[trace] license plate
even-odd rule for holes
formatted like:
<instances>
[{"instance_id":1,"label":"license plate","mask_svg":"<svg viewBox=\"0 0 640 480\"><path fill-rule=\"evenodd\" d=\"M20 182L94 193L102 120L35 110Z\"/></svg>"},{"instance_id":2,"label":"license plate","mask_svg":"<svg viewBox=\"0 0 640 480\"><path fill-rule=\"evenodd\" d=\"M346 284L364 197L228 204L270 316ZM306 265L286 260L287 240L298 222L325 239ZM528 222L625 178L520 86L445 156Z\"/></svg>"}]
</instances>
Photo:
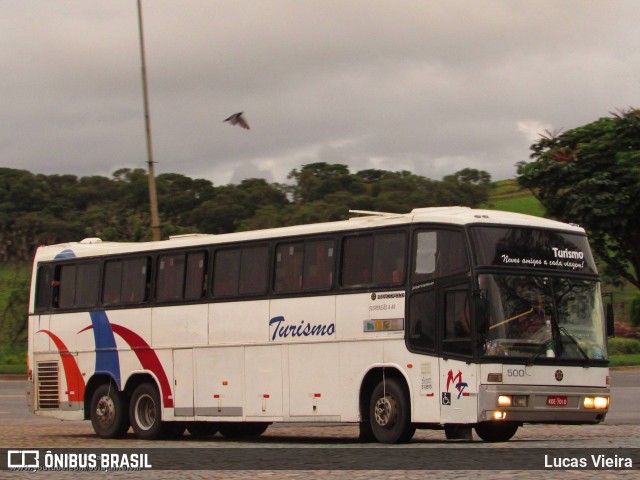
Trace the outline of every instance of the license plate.
<instances>
[{"instance_id":1,"label":"license plate","mask_svg":"<svg viewBox=\"0 0 640 480\"><path fill-rule=\"evenodd\" d=\"M547 406L550 406L563 407L568 405L568 397L566 396L548 396L547 399Z\"/></svg>"}]
</instances>

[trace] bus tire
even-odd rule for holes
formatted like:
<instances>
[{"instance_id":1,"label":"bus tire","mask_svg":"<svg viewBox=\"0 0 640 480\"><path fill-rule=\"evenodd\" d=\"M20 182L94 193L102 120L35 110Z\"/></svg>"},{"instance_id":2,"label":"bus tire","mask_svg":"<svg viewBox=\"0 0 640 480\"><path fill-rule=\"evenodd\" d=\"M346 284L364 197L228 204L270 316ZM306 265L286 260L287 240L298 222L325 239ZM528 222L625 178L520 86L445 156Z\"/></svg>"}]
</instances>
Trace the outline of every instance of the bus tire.
<instances>
[{"instance_id":1,"label":"bus tire","mask_svg":"<svg viewBox=\"0 0 640 480\"><path fill-rule=\"evenodd\" d=\"M90 417L93 429L99 437L106 439L122 438L128 430L130 425L127 409L127 402L124 394L118 391L117 387L112 383L99 385L91 397L90 408Z\"/></svg>"},{"instance_id":2,"label":"bus tire","mask_svg":"<svg viewBox=\"0 0 640 480\"><path fill-rule=\"evenodd\" d=\"M503 422L489 421L487 422L478 423L475 427L476 434L484 441L489 442L505 442L509 440L514 436L518 429L519 425L517 422Z\"/></svg>"},{"instance_id":3,"label":"bus tire","mask_svg":"<svg viewBox=\"0 0 640 480\"><path fill-rule=\"evenodd\" d=\"M411 440L416 428L410 421L410 402L406 390L397 378L391 378L380 381L373 391L371 399L369 416L372 432L378 442L390 444L405 443Z\"/></svg>"},{"instance_id":4,"label":"bus tire","mask_svg":"<svg viewBox=\"0 0 640 480\"><path fill-rule=\"evenodd\" d=\"M129 414L132 427L137 437L144 440L153 440L161 438L164 434L164 430L161 418L161 407L160 396L157 388L153 385L149 383L141 383L133 392L130 402Z\"/></svg>"},{"instance_id":5,"label":"bus tire","mask_svg":"<svg viewBox=\"0 0 640 480\"><path fill-rule=\"evenodd\" d=\"M196 437L200 437L211 436L215 435L218 431L219 427L217 423L213 422L189 422L187 425L187 429L191 436Z\"/></svg>"}]
</instances>

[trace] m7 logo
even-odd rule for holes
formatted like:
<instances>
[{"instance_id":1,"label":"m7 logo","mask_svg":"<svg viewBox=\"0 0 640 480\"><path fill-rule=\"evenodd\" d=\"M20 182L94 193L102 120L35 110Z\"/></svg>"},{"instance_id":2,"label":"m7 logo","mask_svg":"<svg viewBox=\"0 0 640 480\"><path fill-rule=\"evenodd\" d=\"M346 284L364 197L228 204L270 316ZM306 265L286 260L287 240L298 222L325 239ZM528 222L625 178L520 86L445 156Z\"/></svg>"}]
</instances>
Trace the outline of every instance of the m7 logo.
<instances>
[{"instance_id":1,"label":"m7 logo","mask_svg":"<svg viewBox=\"0 0 640 480\"><path fill-rule=\"evenodd\" d=\"M447 382L446 389L448 393L450 386L453 383L458 393L457 400L462 396L468 396L468 394L463 394L466 387L468 387L467 383L463 382L462 377L462 372L459 370L455 377L452 370L449 370L447 378Z\"/></svg>"}]
</instances>

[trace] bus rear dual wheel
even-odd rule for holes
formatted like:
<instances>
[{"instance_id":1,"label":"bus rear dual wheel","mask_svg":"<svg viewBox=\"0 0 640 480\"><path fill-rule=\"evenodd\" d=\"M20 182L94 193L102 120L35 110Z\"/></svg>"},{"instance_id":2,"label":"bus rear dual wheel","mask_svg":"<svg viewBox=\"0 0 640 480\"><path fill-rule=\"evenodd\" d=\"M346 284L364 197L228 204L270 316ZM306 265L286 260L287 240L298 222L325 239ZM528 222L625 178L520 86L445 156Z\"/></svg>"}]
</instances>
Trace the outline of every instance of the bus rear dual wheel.
<instances>
[{"instance_id":1,"label":"bus rear dual wheel","mask_svg":"<svg viewBox=\"0 0 640 480\"><path fill-rule=\"evenodd\" d=\"M132 427L137 437L144 440L153 440L163 438L176 438L182 436L187 426L182 422L163 422L161 418L161 404L159 391L155 385L148 383L142 383L134 390L129 403L129 415Z\"/></svg>"},{"instance_id":2,"label":"bus rear dual wheel","mask_svg":"<svg viewBox=\"0 0 640 480\"><path fill-rule=\"evenodd\" d=\"M131 398L129 412L132 427L138 438L148 440L163 438L176 438L182 436L186 428L194 436L206 436L213 435L218 431L227 438L234 438L258 436L265 432L270 423L264 422L242 422L218 423L196 422L186 424L182 422L161 422L161 404L159 392L155 385L145 383L138 386L134 391Z\"/></svg>"}]
</instances>

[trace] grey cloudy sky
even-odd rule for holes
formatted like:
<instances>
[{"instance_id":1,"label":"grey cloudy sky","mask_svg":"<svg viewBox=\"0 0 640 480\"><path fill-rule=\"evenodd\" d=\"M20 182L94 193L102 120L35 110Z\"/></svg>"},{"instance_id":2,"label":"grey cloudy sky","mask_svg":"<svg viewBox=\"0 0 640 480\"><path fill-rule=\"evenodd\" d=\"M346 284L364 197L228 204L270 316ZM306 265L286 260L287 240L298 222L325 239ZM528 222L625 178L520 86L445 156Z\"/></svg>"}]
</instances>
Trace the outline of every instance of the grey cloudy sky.
<instances>
[{"instance_id":1,"label":"grey cloudy sky","mask_svg":"<svg viewBox=\"0 0 640 480\"><path fill-rule=\"evenodd\" d=\"M640 106L640 3L636 0L486 0L338 0L181 0L143 0L143 11L156 173L180 173L195 178L207 178L219 185L255 176L282 183L291 169L317 161L348 164L352 172L368 168L409 171L437 179L466 167L488 170L496 180L515 176L515 163L528 159L530 145L544 129L570 129L608 115L617 108ZM2 97L0 140L0 167L23 168L36 173L110 176L118 167L146 168L146 158L136 1L132 0L3 0L0 6L0 90ZM251 127L250 132L222 122L228 115L243 110Z\"/></svg>"}]
</instances>

